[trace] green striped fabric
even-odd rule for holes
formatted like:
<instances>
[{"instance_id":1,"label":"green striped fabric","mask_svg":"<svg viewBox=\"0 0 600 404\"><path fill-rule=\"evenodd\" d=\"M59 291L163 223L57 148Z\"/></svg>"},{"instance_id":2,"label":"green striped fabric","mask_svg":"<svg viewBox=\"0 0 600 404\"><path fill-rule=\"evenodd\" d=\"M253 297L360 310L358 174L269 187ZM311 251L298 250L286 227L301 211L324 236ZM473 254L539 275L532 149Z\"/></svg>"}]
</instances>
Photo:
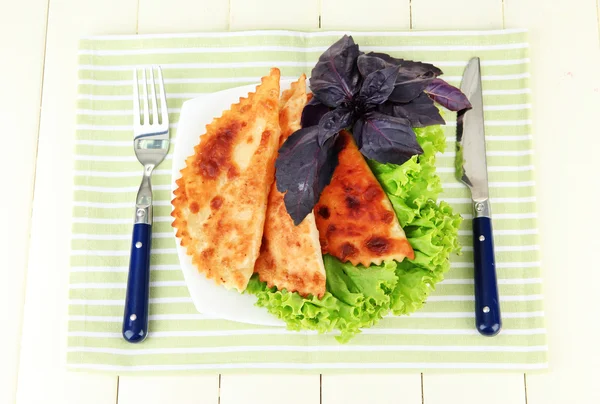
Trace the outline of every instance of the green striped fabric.
<instances>
[{"instance_id":1,"label":"green striped fabric","mask_svg":"<svg viewBox=\"0 0 600 404\"><path fill-rule=\"evenodd\" d=\"M519 30L473 32L357 32L353 34L363 50L385 51L393 56L431 62L443 69L445 80L458 86L468 58L480 56L482 65L490 187L494 217L496 253L504 328L499 337L487 338L478 335L474 327L473 272L470 221L465 220L459 234L465 254L452 257L452 268L421 310L408 317L387 317L345 345L338 344L332 336L293 332L277 327L264 327L221 320L197 312L192 303L178 263L170 215L170 156L160 165L153 178L155 200L149 337L143 344L131 345L122 340L120 333L128 265L134 201L142 170L132 151L132 67L161 64L168 97L172 139L176 141L179 115L183 102L198 95L257 82L273 65L281 68L283 78L297 78L302 72L309 73L319 55L344 33L340 32L311 32L264 31L140 36L108 36L82 39L80 47L74 185L73 232L69 299L68 366L74 369L91 369L115 372L199 371L210 372L245 371L344 372L394 370L475 369L535 370L545 368L547 352L540 271L530 112L529 66L527 33ZM438 171L445 189L442 197L467 219L472 216L468 190L453 178L455 122L451 116L447 125L448 151L438 157Z\"/></svg>"}]
</instances>

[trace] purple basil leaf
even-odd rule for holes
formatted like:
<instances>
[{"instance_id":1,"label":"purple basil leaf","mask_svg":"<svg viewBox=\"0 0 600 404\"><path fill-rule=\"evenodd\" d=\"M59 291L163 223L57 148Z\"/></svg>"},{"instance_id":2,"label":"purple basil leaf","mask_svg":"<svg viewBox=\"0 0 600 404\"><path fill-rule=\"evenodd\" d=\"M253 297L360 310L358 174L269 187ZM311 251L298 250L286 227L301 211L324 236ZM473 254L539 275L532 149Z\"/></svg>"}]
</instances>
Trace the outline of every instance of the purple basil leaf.
<instances>
[{"instance_id":1,"label":"purple basil leaf","mask_svg":"<svg viewBox=\"0 0 600 404\"><path fill-rule=\"evenodd\" d=\"M388 64L399 66L401 62L405 61L402 59L395 58L389 55L384 53L374 52L370 52L366 54L366 56L375 57L376 57L382 60Z\"/></svg>"},{"instance_id":2,"label":"purple basil leaf","mask_svg":"<svg viewBox=\"0 0 600 404\"><path fill-rule=\"evenodd\" d=\"M389 98L390 101L400 103L406 103L411 101L415 98L420 95L423 90L438 76L443 73L440 69L430 64L419 62L405 60L401 60L399 72L396 82L396 86Z\"/></svg>"},{"instance_id":3,"label":"purple basil leaf","mask_svg":"<svg viewBox=\"0 0 600 404\"><path fill-rule=\"evenodd\" d=\"M389 95L389 100L398 103L406 103L411 101L419 95L433 79L443 73L440 69L431 64L400 59L395 58L383 53L370 52L358 58L358 64L359 70L364 77L373 71L386 67L395 66L399 66L399 73L396 79L394 91Z\"/></svg>"},{"instance_id":4,"label":"purple basil leaf","mask_svg":"<svg viewBox=\"0 0 600 404\"><path fill-rule=\"evenodd\" d=\"M435 79L428 85L424 91L437 103L452 111L459 111L472 108L472 107L467 97L457 88L447 83L441 79Z\"/></svg>"},{"instance_id":5,"label":"purple basil leaf","mask_svg":"<svg viewBox=\"0 0 600 404\"><path fill-rule=\"evenodd\" d=\"M381 163L385 163L402 164L415 155L422 154L423 150L418 143L416 136L407 119L393 117L377 112L370 112L358 120L353 127L353 133L362 154L367 158L375 160Z\"/></svg>"},{"instance_id":6,"label":"purple basil leaf","mask_svg":"<svg viewBox=\"0 0 600 404\"><path fill-rule=\"evenodd\" d=\"M418 96L435 77L443 72L433 65L394 58L386 54L371 52L365 55L361 55L358 60L359 68L363 76L381 67L398 66L399 70L395 83L394 89L388 98L391 101L399 103L406 103L411 101Z\"/></svg>"},{"instance_id":7,"label":"purple basil leaf","mask_svg":"<svg viewBox=\"0 0 600 404\"><path fill-rule=\"evenodd\" d=\"M352 110L340 107L326 113L319 122L318 144L321 146L329 139L343 129L346 128L352 124L353 116Z\"/></svg>"},{"instance_id":8,"label":"purple basil leaf","mask_svg":"<svg viewBox=\"0 0 600 404\"><path fill-rule=\"evenodd\" d=\"M386 101L394 89L395 83L399 72L397 66L392 66L372 72L364 80L360 92L360 96L364 98L366 103L375 104L380 104Z\"/></svg>"},{"instance_id":9,"label":"purple basil leaf","mask_svg":"<svg viewBox=\"0 0 600 404\"><path fill-rule=\"evenodd\" d=\"M336 107L346 101L351 100L358 90L358 84L360 79L360 75L356 63L356 61L360 53L358 45L356 45L351 37L345 35L322 54L315 66L312 70L310 82L310 87L315 97L322 103L330 107Z\"/></svg>"},{"instance_id":10,"label":"purple basil leaf","mask_svg":"<svg viewBox=\"0 0 600 404\"><path fill-rule=\"evenodd\" d=\"M372 56L369 54L364 54L359 56L357 60L357 64L360 74L364 77L368 76L372 72L386 68L394 64L389 64L381 58L376 56Z\"/></svg>"},{"instance_id":11,"label":"purple basil leaf","mask_svg":"<svg viewBox=\"0 0 600 404\"><path fill-rule=\"evenodd\" d=\"M318 141L318 126L313 126L295 131L284 143L279 150L279 154L276 161L276 179L277 189L281 192L285 192L284 201L287 210L296 225L300 224L307 215L312 211L324 188L330 181L338 162L336 142L338 136L333 136L320 147Z\"/></svg>"},{"instance_id":12,"label":"purple basil leaf","mask_svg":"<svg viewBox=\"0 0 600 404\"><path fill-rule=\"evenodd\" d=\"M397 103L409 103L421 94L432 80L416 80L408 81L396 86L393 91L388 98L388 100Z\"/></svg>"},{"instance_id":13,"label":"purple basil leaf","mask_svg":"<svg viewBox=\"0 0 600 404\"><path fill-rule=\"evenodd\" d=\"M432 72L436 77L443 74L442 70L431 64L422 62L410 61L408 60L395 58L385 53L370 52L365 56L370 56L379 58L389 64L403 67L403 68L414 72L418 71L425 72Z\"/></svg>"},{"instance_id":14,"label":"purple basil leaf","mask_svg":"<svg viewBox=\"0 0 600 404\"><path fill-rule=\"evenodd\" d=\"M394 117L407 119L410 123L410 127L424 127L434 125L445 124L444 120L440 114L439 110L435 105L432 99L428 97L425 93L423 93L409 103L403 104L398 104L387 102L379 106L378 111Z\"/></svg>"},{"instance_id":15,"label":"purple basil leaf","mask_svg":"<svg viewBox=\"0 0 600 404\"><path fill-rule=\"evenodd\" d=\"M301 127L306 128L312 126L318 125L321 119L330 109L325 105L320 102L316 97L312 97L310 101L305 105L302 112L301 121Z\"/></svg>"},{"instance_id":16,"label":"purple basil leaf","mask_svg":"<svg viewBox=\"0 0 600 404\"><path fill-rule=\"evenodd\" d=\"M413 76L425 76L438 77L444 72L432 64L417 61L405 60L401 60L400 64L401 72L404 72L412 77Z\"/></svg>"}]
</instances>

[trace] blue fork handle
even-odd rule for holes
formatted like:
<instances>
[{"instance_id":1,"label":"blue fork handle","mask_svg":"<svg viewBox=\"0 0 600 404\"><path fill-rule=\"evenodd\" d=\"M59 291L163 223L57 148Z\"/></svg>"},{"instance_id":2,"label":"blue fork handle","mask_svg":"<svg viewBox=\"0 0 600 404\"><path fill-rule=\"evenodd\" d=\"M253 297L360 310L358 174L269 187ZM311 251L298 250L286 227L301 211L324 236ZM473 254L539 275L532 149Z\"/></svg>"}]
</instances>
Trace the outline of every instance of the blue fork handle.
<instances>
[{"instance_id":1,"label":"blue fork handle","mask_svg":"<svg viewBox=\"0 0 600 404\"><path fill-rule=\"evenodd\" d=\"M150 268L151 234L151 224L139 223L135 223L133 231L130 259L123 324L122 334L125 340L131 343L138 343L143 341L146 337L148 333L149 314L149 290Z\"/></svg>"},{"instance_id":2,"label":"blue fork handle","mask_svg":"<svg viewBox=\"0 0 600 404\"><path fill-rule=\"evenodd\" d=\"M501 326L501 318L495 262L492 227L491 219L488 217L478 217L473 219L474 266L475 298L475 302L476 326L479 333L485 336L493 336L499 333Z\"/></svg>"}]
</instances>

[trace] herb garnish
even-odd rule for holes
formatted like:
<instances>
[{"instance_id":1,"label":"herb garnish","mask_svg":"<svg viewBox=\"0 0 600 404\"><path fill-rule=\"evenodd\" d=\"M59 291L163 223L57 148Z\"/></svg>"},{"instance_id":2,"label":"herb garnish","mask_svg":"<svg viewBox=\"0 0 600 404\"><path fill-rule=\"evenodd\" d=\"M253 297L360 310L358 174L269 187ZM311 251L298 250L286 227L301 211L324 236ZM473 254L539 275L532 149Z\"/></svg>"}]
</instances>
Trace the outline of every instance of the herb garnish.
<instances>
[{"instance_id":1,"label":"herb garnish","mask_svg":"<svg viewBox=\"0 0 600 404\"><path fill-rule=\"evenodd\" d=\"M471 108L468 98L458 89L439 78L443 71L430 64L394 58L384 53L362 53L351 36L345 35L322 54L311 73L310 84L313 97L303 110L302 128L290 136L280 149L276 164L276 178L278 191L285 192L284 201L288 212L297 225L313 210L325 186L329 184L337 163L337 141L340 130L349 128L363 156L381 163L403 164L413 156L423 153L412 128L445 123L433 101L453 111Z\"/></svg>"}]
</instances>

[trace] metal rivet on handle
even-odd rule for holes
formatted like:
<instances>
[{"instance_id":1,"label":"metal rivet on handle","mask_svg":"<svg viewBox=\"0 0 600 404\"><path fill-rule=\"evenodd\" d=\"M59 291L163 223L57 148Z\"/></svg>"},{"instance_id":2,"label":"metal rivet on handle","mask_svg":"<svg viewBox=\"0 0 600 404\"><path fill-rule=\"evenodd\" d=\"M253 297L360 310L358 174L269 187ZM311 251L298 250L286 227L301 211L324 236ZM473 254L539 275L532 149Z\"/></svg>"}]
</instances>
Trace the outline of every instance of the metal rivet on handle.
<instances>
[{"instance_id":1,"label":"metal rivet on handle","mask_svg":"<svg viewBox=\"0 0 600 404\"><path fill-rule=\"evenodd\" d=\"M479 238L479 241L485 241L485 236L481 235Z\"/></svg>"},{"instance_id":2,"label":"metal rivet on handle","mask_svg":"<svg viewBox=\"0 0 600 404\"><path fill-rule=\"evenodd\" d=\"M135 321L137 318L136 314L131 314L130 316L130 320L133 321Z\"/></svg>"},{"instance_id":3,"label":"metal rivet on handle","mask_svg":"<svg viewBox=\"0 0 600 404\"><path fill-rule=\"evenodd\" d=\"M488 306L484 306L482 310L484 314L485 312L486 314L490 312L490 308Z\"/></svg>"},{"instance_id":4,"label":"metal rivet on handle","mask_svg":"<svg viewBox=\"0 0 600 404\"><path fill-rule=\"evenodd\" d=\"M137 212L137 216L139 217L143 217L145 216L145 212L144 209L138 209Z\"/></svg>"},{"instance_id":5,"label":"metal rivet on handle","mask_svg":"<svg viewBox=\"0 0 600 404\"><path fill-rule=\"evenodd\" d=\"M484 209L484 204L480 202L478 202L475 206L476 211L478 212L482 212Z\"/></svg>"},{"instance_id":6,"label":"metal rivet on handle","mask_svg":"<svg viewBox=\"0 0 600 404\"><path fill-rule=\"evenodd\" d=\"M138 242L140 241L136 242L135 247L139 249L140 248L141 248L143 244L141 243L143 242Z\"/></svg>"}]
</instances>

